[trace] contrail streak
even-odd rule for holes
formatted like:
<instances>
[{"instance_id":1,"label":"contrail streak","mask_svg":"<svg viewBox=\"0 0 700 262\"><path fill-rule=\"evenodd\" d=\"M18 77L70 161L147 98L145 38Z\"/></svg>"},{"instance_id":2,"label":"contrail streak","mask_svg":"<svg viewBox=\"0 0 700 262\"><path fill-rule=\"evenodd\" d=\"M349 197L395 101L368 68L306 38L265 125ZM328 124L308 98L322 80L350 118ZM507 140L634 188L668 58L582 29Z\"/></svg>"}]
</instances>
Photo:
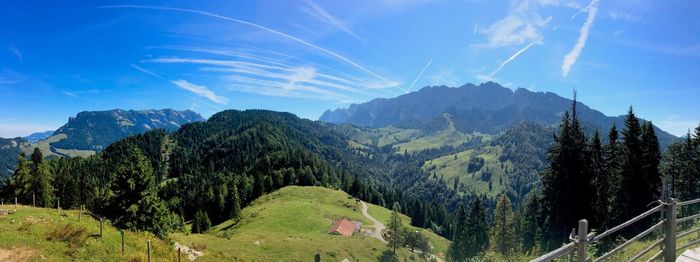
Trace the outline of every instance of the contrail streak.
<instances>
[{"instance_id":1,"label":"contrail streak","mask_svg":"<svg viewBox=\"0 0 700 262\"><path fill-rule=\"evenodd\" d=\"M536 42L532 42L522 49L518 51L501 64L497 69L488 75L488 77L489 79L498 72L508 63L512 61L528 49Z\"/></svg>"},{"instance_id":2,"label":"contrail streak","mask_svg":"<svg viewBox=\"0 0 700 262\"><path fill-rule=\"evenodd\" d=\"M197 14L216 18L246 25L267 31L284 37L320 51L343 61L379 79L388 83L390 81L383 77L362 66L339 54L306 41L274 29L251 22L234 18L224 16L208 12L196 10L170 7L151 6L141 5L112 5L108 6L97 7L99 8L134 8L143 9L162 10L184 12Z\"/></svg>"},{"instance_id":3,"label":"contrail streak","mask_svg":"<svg viewBox=\"0 0 700 262\"><path fill-rule=\"evenodd\" d=\"M426 70L431 64L433 61L433 59L431 59L423 68L421 71L414 80L410 86L405 92L406 93L410 92L412 88L413 88L416 83L421 77Z\"/></svg>"}]
</instances>

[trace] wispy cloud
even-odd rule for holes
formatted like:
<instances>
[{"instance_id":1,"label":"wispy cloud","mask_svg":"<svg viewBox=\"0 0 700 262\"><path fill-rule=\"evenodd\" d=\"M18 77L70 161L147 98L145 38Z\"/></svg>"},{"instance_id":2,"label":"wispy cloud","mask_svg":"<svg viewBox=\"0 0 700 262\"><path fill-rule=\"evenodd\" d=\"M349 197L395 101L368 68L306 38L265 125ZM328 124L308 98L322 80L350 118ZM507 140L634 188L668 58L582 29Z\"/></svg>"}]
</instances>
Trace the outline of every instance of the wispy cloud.
<instances>
[{"instance_id":1,"label":"wispy cloud","mask_svg":"<svg viewBox=\"0 0 700 262\"><path fill-rule=\"evenodd\" d=\"M407 93L411 91L416 83L421 77L430 65L432 64L433 60L434 59L430 59L422 69L420 72L411 84L408 89L405 90L405 93Z\"/></svg>"},{"instance_id":2,"label":"wispy cloud","mask_svg":"<svg viewBox=\"0 0 700 262\"><path fill-rule=\"evenodd\" d=\"M427 76L426 78L430 81L431 85L445 85L453 87L463 84L454 72L454 70L448 69L440 68L437 70L432 70L435 71L433 74Z\"/></svg>"},{"instance_id":3,"label":"wispy cloud","mask_svg":"<svg viewBox=\"0 0 700 262\"><path fill-rule=\"evenodd\" d=\"M76 98L80 97L82 95L86 95L99 94L102 92L98 89L91 88L93 89L79 90L71 91L69 91L65 90L60 92L64 94L65 95L70 96Z\"/></svg>"},{"instance_id":4,"label":"wispy cloud","mask_svg":"<svg viewBox=\"0 0 700 262\"><path fill-rule=\"evenodd\" d=\"M694 128L700 126L700 119L691 120L689 119L683 119L677 115L672 115L658 123L654 123L657 125L663 130L668 132L677 136L682 136L686 135L688 131L692 132Z\"/></svg>"},{"instance_id":5,"label":"wispy cloud","mask_svg":"<svg viewBox=\"0 0 700 262\"><path fill-rule=\"evenodd\" d=\"M197 85L189 82L185 80L175 80L170 82L182 89L189 91L198 95L206 98L216 103L223 104L229 103L226 97L219 96L205 86Z\"/></svg>"},{"instance_id":6,"label":"wispy cloud","mask_svg":"<svg viewBox=\"0 0 700 262\"><path fill-rule=\"evenodd\" d=\"M576 62L586 44L587 39L590 31L592 27L597 13L598 7L598 0L592 0L591 3L587 9L588 15L586 20L581 28L579 36L575 45L571 51L565 55L562 65L562 76L566 78L571 68Z\"/></svg>"},{"instance_id":7,"label":"wispy cloud","mask_svg":"<svg viewBox=\"0 0 700 262\"><path fill-rule=\"evenodd\" d=\"M361 41L365 42L365 39L361 37L353 31L351 29L346 23L336 17L332 15L319 5L311 0L306 0L306 6L300 8L300 10L307 14L324 23L334 27Z\"/></svg>"},{"instance_id":8,"label":"wispy cloud","mask_svg":"<svg viewBox=\"0 0 700 262\"><path fill-rule=\"evenodd\" d=\"M478 28L475 24L475 31L484 35L487 37L487 43L474 44L473 47L490 48L494 48L516 46L526 43L533 42L540 42L543 40L542 29L552 20L551 16L545 18L540 15L538 9L543 6L554 5L560 5L559 1L528 1L513 1L506 16L483 29Z\"/></svg>"},{"instance_id":9,"label":"wispy cloud","mask_svg":"<svg viewBox=\"0 0 700 262\"><path fill-rule=\"evenodd\" d=\"M148 75L150 75L157 78L162 79L163 77L158 74L144 68L134 64L130 64L131 67L139 71Z\"/></svg>"},{"instance_id":10,"label":"wispy cloud","mask_svg":"<svg viewBox=\"0 0 700 262\"><path fill-rule=\"evenodd\" d=\"M0 76L0 85L8 85L15 84L21 82L21 80L11 79Z\"/></svg>"},{"instance_id":11,"label":"wispy cloud","mask_svg":"<svg viewBox=\"0 0 700 262\"><path fill-rule=\"evenodd\" d=\"M210 17L241 24L266 31L267 32L280 36L312 48L330 56L340 60L354 67L359 70L379 79L386 82L391 82L386 78L349 59L335 52L311 43L294 36L288 34L274 29L251 22L243 20L225 16L199 10L157 6L135 5L113 5L109 6L98 7L100 8L133 8L172 11L191 13Z\"/></svg>"},{"instance_id":12,"label":"wispy cloud","mask_svg":"<svg viewBox=\"0 0 700 262\"><path fill-rule=\"evenodd\" d=\"M23 63L23 57L22 53L18 48L14 46L10 46L9 50L16 56L21 63Z\"/></svg>"},{"instance_id":13,"label":"wispy cloud","mask_svg":"<svg viewBox=\"0 0 700 262\"><path fill-rule=\"evenodd\" d=\"M508 59L501 63L497 69L490 73L487 77L488 80L492 79L492 77L502 69L505 65L509 63L515 59L531 47L536 42L532 42L520 50L519 50L508 58Z\"/></svg>"}]
</instances>

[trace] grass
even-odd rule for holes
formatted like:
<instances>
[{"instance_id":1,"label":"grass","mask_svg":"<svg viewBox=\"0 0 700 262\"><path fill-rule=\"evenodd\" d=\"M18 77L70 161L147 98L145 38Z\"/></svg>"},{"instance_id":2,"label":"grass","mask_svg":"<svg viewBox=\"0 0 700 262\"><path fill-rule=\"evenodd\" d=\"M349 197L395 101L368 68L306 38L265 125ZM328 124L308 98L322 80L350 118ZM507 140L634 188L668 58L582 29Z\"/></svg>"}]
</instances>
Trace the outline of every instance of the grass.
<instances>
[{"instance_id":1,"label":"grass","mask_svg":"<svg viewBox=\"0 0 700 262\"><path fill-rule=\"evenodd\" d=\"M425 161L423 169L431 174L435 174L439 179L441 176L448 185L452 188L454 179L459 179L459 185L464 185L467 189L480 194L485 194L493 197L504 191L508 182L505 173L505 169L511 166L509 161L505 162L502 169L499 158L502 153L500 146L485 146L477 148L463 151L453 154ZM471 158L477 156L483 158L485 163L481 170L471 173L467 172L468 163ZM492 182L492 187L489 191L488 181L482 180L482 174L487 170L492 174L490 179Z\"/></svg>"},{"instance_id":2,"label":"grass","mask_svg":"<svg viewBox=\"0 0 700 262\"><path fill-rule=\"evenodd\" d=\"M198 260L205 261L311 261L316 253L320 254L323 261L341 261L346 258L352 261L377 261L388 248L378 240L357 233L352 237L330 235L326 232L335 220L345 218L362 222L364 228L371 224L361 213L359 202L342 191L318 187L307 187L289 186L255 200L250 206L243 209L241 219L236 221L230 220L216 226L206 234L174 234L173 238L188 246L206 245L205 255ZM402 261L419 257L402 248L397 252Z\"/></svg>"},{"instance_id":3,"label":"grass","mask_svg":"<svg viewBox=\"0 0 700 262\"><path fill-rule=\"evenodd\" d=\"M104 225L103 238L98 237L99 227L99 222L87 215L83 215L78 223L78 211L72 210L63 210L59 213L56 209L36 208L25 206L4 205L2 209L17 210L13 214L0 215L0 250L13 253L24 253L17 256L27 255L29 261L145 261L147 245L147 240L151 239L152 249L152 258L162 261L171 261L176 259L176 254L170 244L147 233L125 231L125 255L121 255L121 244L119 230L106 223Z\"/></svg>"},{"instance_id":4,"label":"grass","mask_svg":"<svg viewBox=\"0 0 700 262\"><path fill-rule=\"evenodd\" d=\"M400 214L400 217L403 223L403 225L407 226L410 230L418 230L428 238L431 246L433 247L433 253L440 257L444 260L450 241L428 229L414 227L410 225L411 218L403 214ZM392 211L387 209L383 207L368 203L368 214L386 225L388 225L391 218Z\"/></svg>"},{"instance_id":5,"label":"grass","mask_svg":"<svg viewBox=\"0 0 700 262\"><path fill-rule=\"evenodd\" d=\"M52 149L61 154L66 155L72 157L80 156L81 157L88 157L95 154L97 152L90 150L64 149L54 148L50 144L67 138L66 134L57 134L36 143L23 143L21 151L30 156L35 148L39 148L44 156L60 156L53 152Z\"/></svg>"}]
</instances>

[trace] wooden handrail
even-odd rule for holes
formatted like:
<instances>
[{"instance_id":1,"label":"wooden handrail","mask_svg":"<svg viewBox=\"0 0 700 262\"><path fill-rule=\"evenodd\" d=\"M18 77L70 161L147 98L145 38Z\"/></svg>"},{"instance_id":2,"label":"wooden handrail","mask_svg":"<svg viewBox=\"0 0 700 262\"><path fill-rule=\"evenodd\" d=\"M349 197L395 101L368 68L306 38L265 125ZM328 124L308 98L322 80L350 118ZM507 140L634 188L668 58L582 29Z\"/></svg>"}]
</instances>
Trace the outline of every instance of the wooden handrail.
<instances>
[{"instance_id":1,"label":"wooden handrail","mask_svg":"<svg viewBox=\"0 0 700 262\"><path fill-rule=\"evenodd\" d=\"M559 248L539 257L531 261L532 262L546 262L551 261L562 256L567 255L573 252L575 247L575 243L571 242Z\"/></svg>"},{"instance_id":2,"label":"wooden handrail","mask_svg":"<svg viewBox=\"0 0 700 262\"><path fill-rule=\"evenodd\" d=\"M618 252L632 243L647 235L662 226L665 222L665 220L663 220L658 223L639 234L630 239L629 240L613 249L600 257L594 260L594 261L598 262L599 261L604 261L605 259Z\"/></svg>"},{"instance_id":3,"label":"wooden handrail","mask_svg":"<svg viewBox=\"0 0 700 262\"><path fill-rule=\"evenodd\" d=\"M663 208L663 204L661 204L657 206L621 224L605 231L595 237L594 237L593 241L595 242L615 232L619 231L619 230L628 226L650 215L661 210Z\"/></svg>"},{"instance_id":4,"label":"wooden handrail","mask_svg":"<svg viewBox=\"0 0 700 262\"><path fill-rule=\"evenodd\" d=\"M690 200L678 203L677 202L677 206L682 206L696 204L696 203L700 203L700 198L695 199L691 200Z\"/></svg>"}]
</instances>

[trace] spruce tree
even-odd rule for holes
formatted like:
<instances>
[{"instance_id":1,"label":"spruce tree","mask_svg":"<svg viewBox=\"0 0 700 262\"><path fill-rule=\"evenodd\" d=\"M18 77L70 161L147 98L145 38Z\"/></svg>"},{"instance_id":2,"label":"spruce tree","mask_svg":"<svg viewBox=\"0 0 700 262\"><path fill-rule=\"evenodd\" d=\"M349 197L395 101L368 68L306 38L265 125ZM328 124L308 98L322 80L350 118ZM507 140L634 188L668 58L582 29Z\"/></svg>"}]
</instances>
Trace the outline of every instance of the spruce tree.
<instances>
[{"instance_id":1,"label":"spruce tree","mask_svg":"<svg viewBox=\"0 0 700 262\"><path fill-rule=\"evenodd\" d=\"M593 178L587 146L587 142L576 113L576 99L574 99L571 118L566 111L560 124L559 135L554 137L556 143L549 149L548 156L550 164L543 173L542 180L543 216L549 216L547 220L547 240L557 244L566 240L570 228L576 224L579 219L587 218L592 220L593 214L591 202L595 190L593 186Z\"/></svg>"},{"instance_id":2,"label":"spruce tree","mask_svg":"<svg viewBox=\"0 0 700 262\"><path fill-rule=\"evenodd\" d=\"M539 243L542 237L542 218L539 192L535 191L530 194L527 200L524 212L521 218L521 226L522 230L521 237L522 249L527 252L532 250L536 253L539 248Z\"/></svg>"},{"instance_id":3,"label":"spruce tree","mask_svg":"<svg viewBox=\"0 0 700 262\"><path fill-rule=\"evenodd\" d=\"M14 196L23 201L31 200L31 195L33 191L32 174L31 166L24 153L20 152L18 159L18 163L15 168L14 172L10 180L10 184L11 190Z\"/></svg>"},{"instance_id":4,"label":"spruce tree","mask_svg":"<svg viewBox=\"0 0 700 262\"><path fill-rule=\"evenodd\" d=\"M469 234L467 224L467 213L465 209L464 205L460 205L457 215L456 221L454 222L455 226L453 230L454 234L452 240L448 249L448 258L452 261L463 261L467 259L467 251L469 243Z\"/></svg>"},{"instance_id":5,"label":"spruce tree","mask_svg":"<svg viewBox=\"0 0 700 262\"><path fill-rule=\"evenodd\" d=\"M642 169L643 180L645 180L646 190L649 194L648 199L657 199L660 197L661 179L661 175L659 170L659 166L661 159L661 155L659 142L654 130L652 122L645 122L642 127L641 142L642 153L641 158L643 162Z\"/></svg>"},{"instance_id":6,"label":"spruce tree","mask_svg":"<svg viewBox=\"0 0 700 262\"><path fill-rule=\"evenodd\" d=\"M48 207L52 206L54 189L53 188L53 180L48 163L43 160L43 155L39 148L35 148L31 156L32 164L31 188L31 193L36 195L37 201L38 206Z\"/></svg>"},{"instance_id":7,"label":"spruce tree","mask_svg":"<svg viewBox=\"0 0 700 262\"><path fill-rule=\"evenodd\" d=\"M396 254L396 248L401 246L402 241L402 237L401 233L403 230L402 222L400 216L400 212L401 208L398 202L394 202L392 209L392 214L389 223L388 227L391 233L389 240L389 245L392 246L393 253Z\"/></svg>"},{"instance_id":8,"label":"spruce tree","mask_svg":"<svg viewBox=\"0 0 700 262\"><path fill-rule=\"evenodd\" d=\"M468 241L467 245L466 254L467 257L472 257L476 256L485 250L489 245L488 228L485 210L479 198L477 196L468 215L467 222Z\"/></svg>"},{"instance_id":9,"label":"spruce tree","mask_svg":"<svg viewBox=\"0 0 700 262\"><path fill-rule=\"evenodd\" d=\"M650 150L651 145L646 145L642 140L642 127L630 106L625 122L625 126L622 132L623 137L621 145L620 172L620 186L615 203L616 207L615 209L619 214L617 218L619 222L629 219L647 210L649 203L658 200L658 196L659 188L651 188L659 185L660 178L650 177L654 175L645 174L645 170L651 170L652 167L647 166L644 162L644 150Z\"/></svg>"},{"instance_id":10,"label":"spruce tree","mask_svg":"<svg viewBox=\"0 0 700 262\"><path fill-rule=\"evenodd\" d=\"M494 216L493 225L490 233L491 249L505 256L509 255L516 250L517 241L515 241L514 220L511 201L509 199L505 194L502 194L497 203L494 212Z\"/></svg>"},{"instance_id":11,"label":"spruce tree","mask_svg":"<svg viewBox=\"0 0 700 262\"><path fill-rule=\"evenodd\" d=\"M599 227L605 224L606 219L608 215L608 208L609 204L608 199L609 183L606 170L603 150L599 132L596 130L593 136L590 147L590 160L593 177L594 188L596 189L593 200L591 203L593 205L594 217L594 221L598 223L592 227Z\"/></svg>"}]
</instances>

